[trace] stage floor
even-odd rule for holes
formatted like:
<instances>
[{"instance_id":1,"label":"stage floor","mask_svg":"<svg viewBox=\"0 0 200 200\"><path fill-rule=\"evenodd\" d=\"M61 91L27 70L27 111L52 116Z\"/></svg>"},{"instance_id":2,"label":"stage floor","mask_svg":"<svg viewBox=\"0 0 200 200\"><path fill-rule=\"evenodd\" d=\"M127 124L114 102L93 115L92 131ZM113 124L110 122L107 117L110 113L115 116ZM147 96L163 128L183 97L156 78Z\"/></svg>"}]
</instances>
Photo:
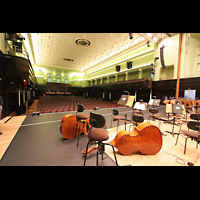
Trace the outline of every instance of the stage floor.
<instances>
[{"instance_id":1,"label":"stage floor","mask_svg":"<svg viewBox=\"0 0 200 200\"><path fill-rule=\"evenodd\" d=\"M80 136L79 147L76 147L76 138L65 140L60 132L59 127L62 117L70 113L75 115L74 111L69 112L46 114L42 114L38 116L34 116L30 115L26 116L17 116L12 118L6 123L4 123L8 117L0 121L2 135L0 135L0 166L82 166L84 161L84 157L81 151L85 148L88 140L87 136L83 135ZM183 154L183 145L185 140L180 136L179 143L175 147L176 134L174 138L171 134L166 134L168 135L163 137L163 146L161 151L157 154L153 156L142 155L138 152L134 153L130 156L123 156L115 148L119 165L128 165L126 164L145 166L162 166L187 165L187 160L192 162L196 165L200 165L200 150L196 148L196 142L188 140L186 155ZM112 107L111 109L89 110L83 112L85 113L94 112L103 114L105 117L109 132L109 141L114 138L117 133L116 122L113 122L113 128L110 128L110 123L112 116ZM101 155L99 155L99 166L115 166L115 163L113 159L113 154L110 147L106 147L104 156L105 160L101 160ZM95 166L96 164L96 151L94 151L88 155L86 165ZM168 124L162 124L161 130L171 130L172 125ZM125 116L125 108L117 108L121 116ZM185 159L184 161L180 160L177 161L175 156L167 154L165 152L174 154L179 157ZM127 112L128 119L131 117L132 109L128 107ZM148 109L143 112L145 120L149 115ZM120 122L119 131L124 129L124 123ZM163 113L166 107L159 107L159 112ZM151 122L157 126L158 122ZM175 130L180 127L175 126ZM128 124L127 129L128 131L129 126Z\"/></svg>"}]
</instances>

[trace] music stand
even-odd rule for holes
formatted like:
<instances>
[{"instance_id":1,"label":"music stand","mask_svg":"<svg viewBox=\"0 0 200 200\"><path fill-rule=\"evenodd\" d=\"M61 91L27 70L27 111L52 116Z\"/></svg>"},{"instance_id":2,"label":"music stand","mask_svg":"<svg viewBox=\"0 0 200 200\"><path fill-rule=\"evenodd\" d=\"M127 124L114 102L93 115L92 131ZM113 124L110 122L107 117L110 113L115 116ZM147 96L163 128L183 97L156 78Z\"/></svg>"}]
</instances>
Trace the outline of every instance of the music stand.
<instances>
[{"instance_id":1,"label":"music stand","mask_svg":"<svg viewBox=\"0 0 200 200\"><path fill-rule=\"evenodd\" d=\"M181 104L166 104L168 105L168 109L167 106L166 107L166 111L168 110L168 113L170 113L174 116L173 123L172 132L168 131L165 131L173 135L174 138L174 134L178 134L176 133L174 133L174 129L175 121L176 116L182 115L183 113L183 108Z\"/></svg>"},{"instance_id":2,"label":"music stand","mask_svg":"<svg viewBox=\"0 0 200 200\"><path fill-rule=\"evenodd\" d=\"M161 100L159 99L153 99L149 100L149 101L148 105L153 106L154 109L155 106L159 106Z\"/></svg>"},{"instance_id":3,"label":"music stand","mask_svg":"<svg viewBox=\"0 0 200 200\"><path fill-rule=\"evenodd\" d=\"M145 111L147 107L147 103L145 102L136 102L133 108L133 110L139 110L139 114L143 114L141 112L142 110Z\"/></svg>"},{"instance_id":4,"label":"music stand","mask_svg":"<svg viewBox=\"0 0 200 200\"><path fill-rule=\"evenodd\" d=\"M118 120L120 121L124 121L125 123L125 131L126 129L126 122L131 122L131 120L127 120L127 107L132 107L135 97L135 96L126 95L122 95L118 102L119 105L125 105L126 107L126 111L125 118L123 119Z\"/></svg>"},{"instance_id":5,"label":"music stand","mask_svg":"<svg viewBox=\"0 0 200 200\"><path fill-rule=\"evenodd\" d=\"M126 104L128 100L129 95L122 95L118 102L119 105L126 105Z\"/></svg>"}]
</instances>

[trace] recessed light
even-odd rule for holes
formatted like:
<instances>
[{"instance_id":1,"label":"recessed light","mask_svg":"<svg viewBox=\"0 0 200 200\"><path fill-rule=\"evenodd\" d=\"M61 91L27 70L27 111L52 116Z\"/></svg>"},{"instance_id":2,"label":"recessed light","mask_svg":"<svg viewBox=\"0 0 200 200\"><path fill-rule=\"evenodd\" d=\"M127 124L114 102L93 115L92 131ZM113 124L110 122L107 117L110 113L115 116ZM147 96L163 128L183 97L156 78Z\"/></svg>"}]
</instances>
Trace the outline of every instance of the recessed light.
<instances>
[{"instance_id":1,"label":"recessed light","mask_svg":"<svg viewBox=\"0 0 200 200\"><path fill-rule=\"evenodd\" d=\"M91 42L87 39L79 39L79 38L75 40L75 43L79 46L86 47L90 46Z\"/></svg>"}]
</instances>

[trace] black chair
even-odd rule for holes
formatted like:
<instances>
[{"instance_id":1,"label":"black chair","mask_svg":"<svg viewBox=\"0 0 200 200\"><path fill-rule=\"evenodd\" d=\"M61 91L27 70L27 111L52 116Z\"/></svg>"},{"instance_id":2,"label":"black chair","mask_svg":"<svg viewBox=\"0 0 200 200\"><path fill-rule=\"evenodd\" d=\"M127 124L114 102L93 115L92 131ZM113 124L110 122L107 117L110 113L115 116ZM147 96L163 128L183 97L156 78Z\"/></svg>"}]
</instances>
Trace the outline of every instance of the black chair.
<instances>
[{"instance_id":1,"label":"black chair","mask_svg":"<svg viewBox=\"0 0 200 200\"><path fill-rule=\"evenodd\" d=\"M155 108L149 108L149 112L150 112L148 120L150 121L151 118L153 121L155 121L155 118L159 118L160 117L159 110Z\"/></svg>"},{"instance_id":2,"label":"black chair","mask_svg":"<svg viewBox=\"0 0 200 200\"><path fill-rule=\"evenodd\" d=\"M191 119L199 121L200 119L200 114L191 114L190 117Z\"/></svg>"},{"instance_id":3,"label":"black chair","mask_svg":"<svg viewBox=\"0 0 200 200\"><path fill-rule=\"evenodd\" d=\"M129 128L129 133L130 131L130 129L132 125L135 126L140 125L138 124L143 123L144 119L144 117L140 115L134 114L132 116L132 123Z\"/></svg>"},{"instance_id":4,"label":"black chair","mask_svg":"<svg viewBox=\"0 0 200 200\"><path fill-rule=\"evenodd\" d=\"M84 127L86 123L87 125L87 121L85 120L89 119L89 116L91 115L87 114L78 114L78 112L83 112L84 110L84 108L82 104L78 104L78 108L76 114L76 118L77 124L76 122L75 136L76 138L76 134L78 126L79 126L79 128L77 140L77 148L78 146L79 140L80 128L83 124Z\"/></svg>"},{"instance_id":5,"label":"black chair","mask_svg":"<svg viewBox=\"0 0 200 200\"><path fill-rule=\"evenodd\" d=\"M109 134L108 130L107 130L103 128L105 125L106 121L104 116L103 115L90 112L90 123L91 127L89 130L87 135L89 139L87 144L85 158L84 162L84 166L85 166L87 157L88 145L92 142L94 141L98 143L97 153L97 157L96 164L98 167L98 157L99 151L102 155L102 161L103 159L103 155L104 149L105 151L104 145L108 145L112 146L113 151L115 159L116 164L118 167L117 159L116 157L114 148L112 144L110 143L103 143L103 141L105 141L109 139Z\"/></svg>"},{"instance_id":6,"label":"black chair","mask_svg":"<svg viewBox=\"0 0 200 200\"><path fill-rule=\"evenodd\" d=\"M119 121L120 119L124 119L124 117L120 116L119 117L119 113L118 110L114 109L113 110L113 118L111 120L110 129L112 125L112 121L117 121L117 130L118 132Z\"/></svg>"},{"instance_id":7,"label":"black chair","mask_svg":"<svg viewBox=\"0 0 200 200\"><path fill-rule=\"evenodd\" d=\"M200 141L199 142L200 136L200 122L193 121L189 121L187 124L188 130L184 130L181 129L182 124L181 124L179 132L177 136L177 139L175 145L177 145L178 139L180 134L182 134L186 136L185 142L184 153L184 155L186 151L187 139L190 138L193 140L193 139L197 141L196 149L197 147L198 149L198 144ZM192 131L189 130L190 128Z\"/></svg>"}]
</instances>

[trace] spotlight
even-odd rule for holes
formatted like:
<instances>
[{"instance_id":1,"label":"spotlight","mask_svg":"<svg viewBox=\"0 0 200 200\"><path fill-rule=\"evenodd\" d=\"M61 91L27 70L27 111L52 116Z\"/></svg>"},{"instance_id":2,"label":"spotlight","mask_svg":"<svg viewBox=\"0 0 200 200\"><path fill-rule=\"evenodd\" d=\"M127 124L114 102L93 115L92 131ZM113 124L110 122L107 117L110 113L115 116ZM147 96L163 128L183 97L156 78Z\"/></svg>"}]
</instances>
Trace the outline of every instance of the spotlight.
<instances>
[{"instance_id":1,"label":"spotlight","mask_svg":"<svg viewBox=\"0 0 200 200\"><path fill-rule=\"evenodd\" d=\"M154 75L155 73L155 69L152 69L152 70L151 74Z\"/></svg>"},{"instance_id":2,"label":"spotlight","mask_svg":"<svg viewBox=\"0 0 200 200\"><path fill-rule=\"evenodd\" d=\"M129 38L132 39L133 39L133 33L129 33Z\"/></svg>"},{"instance_id":3,"label":"spotlight","mask_svg":"<svg viewBox=\"0 0 200 200\"><path fill-rule=\"evenodd\" d=\"M149 43L151 42L147 41L147 47L151 46L150 45Z\"/></svg>"}]
</instances>

